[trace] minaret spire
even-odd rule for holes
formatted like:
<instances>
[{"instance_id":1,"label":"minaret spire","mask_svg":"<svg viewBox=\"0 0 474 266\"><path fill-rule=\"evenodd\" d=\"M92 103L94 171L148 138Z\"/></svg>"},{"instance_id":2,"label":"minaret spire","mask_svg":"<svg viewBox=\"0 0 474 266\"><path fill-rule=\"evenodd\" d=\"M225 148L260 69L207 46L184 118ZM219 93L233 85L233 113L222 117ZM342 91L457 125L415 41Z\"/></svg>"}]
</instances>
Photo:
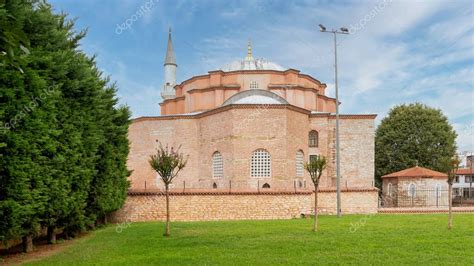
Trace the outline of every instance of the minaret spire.
<instances>
[{"instance_id":1,"label":"minaret spire","mask_svg":"<svg viewBox=\"0 0 474 266\"><path fill-rule=\"evenodd\" d=\"M172 64L177 65L173 49L171 33L171 28L170 26L169 31L168 39L167 50L164 65L168 64Z\"/></svg>"},{"instance_id":2,"label":"minaret spire","mask_svg":"<svg viewBox=\"0 0 474 266\"><path fill-rule=\"evenodd\" d=\"M175 91L174 87L176 84L176 73L177 65L176 60L173 49L171 31L171 26L169 29L167 48L164 64L164 83L161 95L163 99L171 99L175 98Z\"/></svg>"},{"instance_id":3,"label":"minaret spire","mask_svg":"<svg viewBox=\"0 0 474 266\"><path fill-rule=\"evenodd\" d=\"M248 60L253 60L252 51L252 44L250 39L248 40L247 49L247 55L245 59Z\"/></svg>"}]
</instances>

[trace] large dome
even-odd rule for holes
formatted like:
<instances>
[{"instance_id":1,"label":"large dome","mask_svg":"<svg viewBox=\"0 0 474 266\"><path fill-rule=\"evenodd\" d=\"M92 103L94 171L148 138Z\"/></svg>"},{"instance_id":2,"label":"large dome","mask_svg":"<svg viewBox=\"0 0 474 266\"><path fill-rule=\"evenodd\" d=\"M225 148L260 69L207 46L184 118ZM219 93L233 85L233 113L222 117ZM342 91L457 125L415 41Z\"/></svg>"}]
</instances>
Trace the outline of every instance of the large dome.
<instances>
[{"instance_id":1,"label":"large dome","mask_svg":"<svg viewBox=\"0 0 474 266\"><path fill-rule=\"evenodd\" d=\"M222 71L226 72L242 70L272 70L283 71L287 69L283 67L282 66L264 59L257 59L251 58L250 60L246 58L244 59L235 61L226 65L221 68Z\"/></svg>"},{"instance_id":2,"label":"large dome","mask_svg":"<svg viewBox=\"0 0 474 266\"><path fill-rule=\"evenodd\" d=\"M280 65L262 58L256 60L252 55L252 49L251 44L249 41L247 55L244 59L235 61L225 65L220 70L226 72L244 70L271 70L284 71L287 69Z\"/></svg>"}]
</instances>

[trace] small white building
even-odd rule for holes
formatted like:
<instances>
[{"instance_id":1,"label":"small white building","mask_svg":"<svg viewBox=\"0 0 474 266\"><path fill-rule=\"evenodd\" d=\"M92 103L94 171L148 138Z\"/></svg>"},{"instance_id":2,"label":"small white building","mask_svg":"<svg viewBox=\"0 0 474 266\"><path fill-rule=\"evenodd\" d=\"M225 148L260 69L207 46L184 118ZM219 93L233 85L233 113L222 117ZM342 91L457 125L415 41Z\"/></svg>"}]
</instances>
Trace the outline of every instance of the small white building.
<instances>
[{"instance_id":1,"label":"small white building","mask_svg":"<svg viewBox=\"0 0 474 266\"><path fill-rule=\"evenodd\" d=\"M383 201L382 205L385 207L443 207L448 206L449 201L448 190L447 175L443 173L417 166L382 176L383 184L382 192L383 194Z\"/></svg>"},{"instance_id":2,"label":"small white building","mask_svg":"<svg viewBox=\"0 0 474 266\"><path fill-rule=\"evenodd\" d=\"M455 199L457 198L470 199L474 199L474 169L472 168L461 168L456 172L456 176L455 180L453 184L453 192Z\"/></svg>"}]
</instances>

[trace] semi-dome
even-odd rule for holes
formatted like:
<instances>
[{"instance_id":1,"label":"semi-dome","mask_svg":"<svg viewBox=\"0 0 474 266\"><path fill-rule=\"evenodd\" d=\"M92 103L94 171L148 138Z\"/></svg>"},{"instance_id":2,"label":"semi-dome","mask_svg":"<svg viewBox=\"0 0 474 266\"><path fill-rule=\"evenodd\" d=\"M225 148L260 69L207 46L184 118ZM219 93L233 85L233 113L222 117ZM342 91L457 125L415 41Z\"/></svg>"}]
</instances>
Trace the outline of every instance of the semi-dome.
<instances>
[{"instance_id":1,"label":"semi-dome","mask_svg":"<svg viewBox=\"0 0 474 266\"><path fill-rule=\"evenodd\" d=\"M272 92L265 90L255 89L248 90L242 91L232 96L226 100L223 104L223 106L233 104L289 104L286 100L280 96Z\"/></svg>"},{"instance_id":2,"label":"semi-dome","mask_svg":"<svg viewBox=\"0 0 474 266\"><path fill-rule=\"evenodd\" d=\"M272 70L283 71L287 69L276 63L267 60L262 58L257 59L252 56L252 49L251 44L249 41L247 55L244 59L235 61L225 65L220 70L226 72L244 70Z\"/></svg>"}]
</instances>

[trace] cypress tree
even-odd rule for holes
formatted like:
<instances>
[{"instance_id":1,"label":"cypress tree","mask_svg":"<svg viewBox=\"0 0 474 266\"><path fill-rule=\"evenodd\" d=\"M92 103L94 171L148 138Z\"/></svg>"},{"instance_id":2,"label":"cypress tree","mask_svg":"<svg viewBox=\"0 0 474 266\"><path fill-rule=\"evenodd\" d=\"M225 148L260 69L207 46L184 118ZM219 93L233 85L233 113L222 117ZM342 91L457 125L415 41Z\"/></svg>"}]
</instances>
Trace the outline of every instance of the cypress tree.
<instances>
[{"instance_id":1,"label":"cypress tree","mask_svg":"<svg viewBox=\"0 0 474 266\"><path fill-rule=\"evenodd\" d=\"M53 14L50 5L36 1L7 1L5 5L0 7L0 25L9 25L13 32L22 31L29 42L28 56L23 53L23 48L16 45L2 45L1 49L14 49L11 54L18 55L11 63L0 62L0 117L2 124L0 135L0 240L23 237L26 252L32 248L32 239L41 226L47 228L50 242L54 242L57 229L61 229L70 236L96 223L97 219L104 219L108 213L123 206L128 186L126 163L128 152L127 133L130 113L127 107L117 107L116 90L97 68L94 58L89 57L79 50L79 42L85 35L85 31L75 32L73 21L67 19L65 14ZM3 16L8 13L8 19Z\"/></svg>"},{"instance_id":2,"label":"cypress tree","mask_svg":"<svg viewBox=\"0 0 474 266\"><path fill-rule=\"evenodd\" d=\"M55 129L54 123L55 117L55 105L59 97L47 79L44 80L42 70L30 66L41 56L31 49L29 56L14 59L18 65L4 64L0 65L0 99L2 128L0 153L2 158L0 165L0 215L2 219L0 227L0 237L4 240L14 237L23 237L24 251L30 251L32 247L32 239L37 234L45 208L47 204L48 182L52 178L49 163L56 146L54 139ZM7 1L3 7L7 12L11 27L25 29L33 12L31 4L15 1ZM14 47L12 54L20 54L20 47Z\"/></svg>"}]
</instances>

